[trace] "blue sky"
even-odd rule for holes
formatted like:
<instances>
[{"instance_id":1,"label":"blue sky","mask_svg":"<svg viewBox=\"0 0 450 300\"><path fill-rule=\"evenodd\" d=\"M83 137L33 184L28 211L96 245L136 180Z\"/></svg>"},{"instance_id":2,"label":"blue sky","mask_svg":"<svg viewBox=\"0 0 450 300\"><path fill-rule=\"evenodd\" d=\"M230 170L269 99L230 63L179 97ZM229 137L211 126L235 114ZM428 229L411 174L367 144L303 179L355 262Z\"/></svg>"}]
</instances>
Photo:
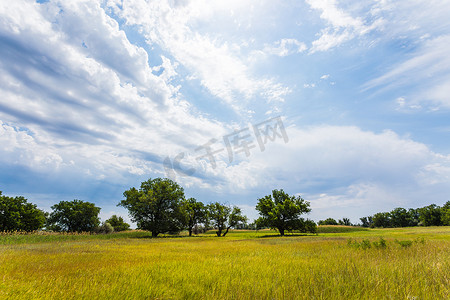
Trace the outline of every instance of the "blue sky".
<instances>
[{"instance_id":1,"label":"blue sky","mask_svg":"<svg viewBox=\"0 0 450 300\"><path fill-rule=\"evenodd\" d=\"M103 220L113 214L128 215L125 210L116 206L125 190L151 178L169 176L183 186L187 195L206 203L216 201L240 206L251 219L257 217L254 207L258 199L278 188L299 195L311 203L312 211L309 217L315 220L347 217L357 223L361 217L399 207L420 207L434 203L440 205L449 200L450 180L450 1L395 1L391 0L351 1L325 0L285 1L184 1L104 0L44 1L16 0L0 3L0 190L7 195L23 195L46 211L58 201L77 199L93 202L102 207L101 216ZM205 145L218 152L208 158ZM262 148L255 134L259 132L265 140Z\"/></svg>"}]
</instances>

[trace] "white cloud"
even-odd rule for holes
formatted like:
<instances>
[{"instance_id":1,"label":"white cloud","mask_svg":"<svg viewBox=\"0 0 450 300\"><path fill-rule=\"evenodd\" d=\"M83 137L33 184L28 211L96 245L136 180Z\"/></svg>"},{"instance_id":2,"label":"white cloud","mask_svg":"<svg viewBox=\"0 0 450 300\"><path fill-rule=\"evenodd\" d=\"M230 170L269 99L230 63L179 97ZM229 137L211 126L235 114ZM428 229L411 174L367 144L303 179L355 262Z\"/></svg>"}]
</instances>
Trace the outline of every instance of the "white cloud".
<instances>
[{"instance_id":1,"label":"white cloud","mask_svg":"<svg viewBox=\"0 0 450 300\"><path fill-rule=\"evenodd\" d=\"M139 1L124 1L120 9L115 3L110 2L109 6L130 25L137 25L146 36L150 45L157 44L172 55L175 59L189 71L194 78L198 78L201 84L207 88L211 94L223 100L237 112L243 111L247 100L251 98L261 96L271 101L272 93L281 98L284 94L280 94L280 83L270 78L260 78L254 75L248 67L245 56L241 58L239 43L223 42L220 36L210 32L205 35L196 25L203 22L209 22L226 14L233 16L232 11L249 9L251 2L234 2L225 4L218 2L189 1L182 4L176 2L172 3L168 1L149 2ZM291 46L294 41L287 40L282 43L283 47ZM300 43L298 49L303 48ZM281 90L288 90L282 86Z\"/></svg>"},{"instance_id":2,"label":"white cloud","mask_svg":"<svg viewBox=\"0 0 450 300\"><path fill-rule=\"evenodd\" d=\"M353 213L366 213L364 208L389 207L404 205L413 207L419 205L425 196L435 195L437 202L440 196L448 192L444 184L450 175L450 157L431 151L426 145L399 136L391 131L376 133L349 126L323 126L300 129L290 127L286 129L290 140L287 144L281 139L268 143L263 153L258 147L251 149L251 154L247 159L242 155L237 163L231 165L227 160L226 151L217 156L217 168L213 169L207 161L200 167L194 165L198 173L208 177L214 183L203 187L217 193L245 194L251 191L269 192L275 188L282 188L291 193L298 193L305 196L312 201L319 212L325 207L337 209L342 213L348 207L354 206L359 209Z\"/></svg>"},{"instance_id":3,"label":"white cloud","mask_svg":"<svg viewBox=\"0 0 450 300\"><path fill-rule=\"evenodd\" d=\"M314 83L307 83L302 86L305 88L313 88L317 85Z\"/></svg>"},{"instance_id":4,"label":"white cloud","mask_svg":"<svg viewBox=\"0 0 450 300\"><path fill-rule=\"evenodd\" d=\"M364 89L370 89L379 88L381 91L386 90L396 89L413 85L418 87L413 94L407 95L410 100L410 106L416 107L422 103L434 104L441 107L450 108L450 91L448 87L450 84L450 59L448 55L450 48L450 34L425 41L421 47L410 55L410 58L398 64L381 76L370 81L365 84Z\"/></svg>"},{"instance_id":5,"label":"white cloud","mask_svg":"<svg viewBox=\"0 0 450 300\"><path fill-rule=\"evenodd\" d=\"M348 12L338 7L338 3L337 0L308 0L306 1L310 6L312 8L321 11L320 18L326 21L329 26L322 30L319 38L312 42L310 53L321 51L326 51L339 45L356 37L365 35L381 26L384 22L381 17L374 20L368 21L361 17L354 17Z\"/></svg>"},{"instance_id":6,"label":"white cloud","mask_svg":"<svg viewBox=\"0 0 450 300\"><path fill-rule=\"evenodd\" d=\"M141 175L162 171L161 161L167 155L173 155L211 136L222 135L226 129L222 124L192 113L190 104L180 98L177 89L168 82L176 75L176 64L164 57L161 66L164 70L159 77L152 74L146 51L131 44L115 20L110 19L96 1L52 1L45 4L38 4L27 1L16 1L11 6L0 6L0 31L3 36L1 51L4 59L0 63L0 107L0 117L9 127L5 127L2 137L8 143L16 145L13 152L6 147L1 151L14 156L20 152L24 158L17 162L36 170L45 162L69 166L64 171L87 174L94 178L121 181L126 174ZM43 155L44 149L48 149L48 155ZM16 161L11 158L8 163Z\"/></svg>"},{"instance_id":7,"label":"white cloud","mask_svg":"<svg viewBox=\"0 0 450 300\"><path fill-rule=\"evenodd\" d=\"M7 164L22 165L28 166L32 168L41 170L42 171L59 169L63 161L62 157L57 153L56 149L49 148L45 145L37 144L31 134L4 123L0 119L0 144L2 145L0 158L3 165Z\"/></svg>"},{"instance_id":8,"label":"white cloud","mask_svg":"<svg viewBox=\"0 0 450 300\"><path fill-rule=\"evenodd\" d=\"M445 182L450 178L450 156L433 152L424 144L400 137L392 131L377 133L362 130L356 127L336 126L323 126L300 129L290 126L287 130L289 141L286 145L281 141L268 146L265 152L254 151L249 164L255 163L260 166L243 176L256 178L259 190L268 190L275 188L283 188L291 193L298 193L311 202L315 212L311 217L315 218L319 216L350 217L356 222L358 218L384 209L388 210L398 206L409 207L419 207L427 197L428 201L440 203L448 192ZM246 173L244 166L240 172ZM257 178L252 174L258 174Z\"/></svg>"},{"instance_id":9,"label":"white cloud","mask_svg":"<svg viewBox=\"0 0 450 300\"><path fill-rule=\"evenodd\" d=\"M262 51L267 54L280 56L282 57L298 53L304 52L307 48L307 46L302 42L297 41L299 40L293 39L281 39L281 40L274 43L274 45L266 45Z\"/></svg>"}]
</instances>

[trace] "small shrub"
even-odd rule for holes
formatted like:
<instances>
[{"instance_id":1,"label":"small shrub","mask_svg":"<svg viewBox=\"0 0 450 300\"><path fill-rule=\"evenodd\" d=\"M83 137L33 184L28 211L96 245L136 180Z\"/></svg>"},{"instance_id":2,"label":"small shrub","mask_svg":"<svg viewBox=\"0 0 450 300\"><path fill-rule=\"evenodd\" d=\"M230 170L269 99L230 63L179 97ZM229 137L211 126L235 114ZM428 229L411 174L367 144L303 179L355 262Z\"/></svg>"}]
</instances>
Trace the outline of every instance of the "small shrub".
<instances>
[{"instance_id":1,"label":"small shrub","mask_svg":"<svg viewBox=\"0 0 450 300\"><path fill-rule=\"evenodd\" d=\"M381 236L379 240L380 241L375 241L373 242L373 246L376 248L383 248L383 249L387 247L386 239L385 241Z\"/></svg>"},{"instance_id":2,"label":"small shrub","mask_svg":"<svg viewBox=\"0 0 450 300\"><path fill-rule=\"evenodd\" d=\"M349 239L347 243L348 246L356 248L367 249L371 248L371 244L369 240L362 240L361 242L355 241L357 240L353 241L352 239Z\"/></svg>"},{"instance_id":3,"label":"small shrub","mask_svg":"<svg viewBox=\"0 0 450 300\"><path fill-rule=\"evenodd\" d=\"M394 241L402 247L402 248L406 248L410 247L413 243L414 242L409 240L401 241L396 240Z\"/></svg>"},{"instance_id":4,"label":"small shrub","mask_svg":"<svg viewBox=\"0 0 450 300\"><path fill-rule=\"evenodd\" d=\"M114 232L114 228L113 227L110 223L106 222L103 222L100 226L96 228L95 232L101 234L109 234Z\"/></svg>"},{"instance_id":5,"label":"small shrub","mask_svg":"<svg viewBox=\"0 0 450 300\"><path fill-rule=\"evenodd\" d=\"M371 244L369 240L362 240L360 244L360 247L363 249L367 249L371 248Z\"/></svg>"},{"instance_id":6,"label":"small shrub","mask_svg":"<svg viewBox=\"0 0 450 300\"><path fill-rule=\"evenodd\" d=\"M416 240L414 242L422 244L425 244L425 240L422 236L421 238L416 238Z\"/></svg>"}]
</instances>

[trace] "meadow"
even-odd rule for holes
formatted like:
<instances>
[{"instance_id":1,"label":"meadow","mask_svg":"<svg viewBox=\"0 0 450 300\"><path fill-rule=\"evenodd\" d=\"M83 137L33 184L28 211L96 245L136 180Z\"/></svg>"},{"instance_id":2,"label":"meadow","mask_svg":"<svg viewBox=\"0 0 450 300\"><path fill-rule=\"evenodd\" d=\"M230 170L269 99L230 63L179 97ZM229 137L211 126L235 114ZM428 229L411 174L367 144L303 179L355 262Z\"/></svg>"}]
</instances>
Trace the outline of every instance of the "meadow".
<instances>
[{"instance_id":1,"label":"meadow","mask_svg":"<svg viewBox=\"0 0 450 300\"><path fill-rule=\"evenodd\" d=\"M223 238L214 237L213 232L193 237L187 236L152 238L148 232L135 231L105 235L0 235L0 299L7 299L450 299L450 227L416 227L412 228L359 230L319 227L319 235L306 235L294 234L281 237L272 231L233 231Z\"/></svg>"}]
</instances>

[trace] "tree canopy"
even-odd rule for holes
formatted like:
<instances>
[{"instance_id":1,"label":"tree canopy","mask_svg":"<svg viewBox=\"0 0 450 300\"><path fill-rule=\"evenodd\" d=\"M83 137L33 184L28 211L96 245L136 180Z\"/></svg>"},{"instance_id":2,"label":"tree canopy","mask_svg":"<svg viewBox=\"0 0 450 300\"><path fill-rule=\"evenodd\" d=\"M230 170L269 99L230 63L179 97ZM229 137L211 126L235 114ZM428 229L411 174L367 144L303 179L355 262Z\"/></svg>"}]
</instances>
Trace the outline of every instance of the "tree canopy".
<instances>
[{"instance_id":1,"label":"tree canopy","mask_svg":"<svg viewBox=\"0 0 450 300\"><path fill-rule=\"evenodd\" d=\"M123 218L116 215L112 215L110 218L105 221L105 223L109 223L114 229L115 232L117 232L129 230L130 226L128 223L124 222Z\"/></svg>"},{"instance_id":2,"label":"tree canopy","mask_svg":"<svg viewBox=\"0 0 450 300\"><path fill-rule=\"evenodd\" d=\"M296 230L304 232L310 231L315 232L316 227L314 222L309 220L304 220L300 215L311 211L309 202L306 201L299 196L295 197L289 195L281 189L282 190L273 190L271 194L259 199L256 208L261 217L256 220L259 227L268 227L279 230L281 236L285 235L285 230L289 231Z\"/></svg>"},{"instance_id":3,"label":"tree canopy","mask_svg":"<svg viewBox=\"0 0 450 300\"><path fill-rule=\"evenodd\" d=\"M324 220L319 220L318 225L338 225L338 222L333 218L328 218Z\"/></svg>"},{"instance_id":4,"label":"tree canopy","mask_svg":"<svg viewBox=\"0 0 450 300\"><path fill-rule=\"evenodd\" d=\"M137 223L138 228L151 231L154 238L161 233L175 233L181 231L184 227L185 223L185 219L182 211L181 202L184 198L184 192L183 188L173 181L169 179L156 178L142 182L139 191L134 187L124 192L124 196L126 199L121 201L118 205L127 208L133 221Z\"/></svg>"},{"instance_id":5,"label":"tree canopy","mask_svg":"<svg viewBox=\"0 0 450 300\"><path fill-rule=\"evenodd\" d=\"M44 226L46 218L44 212L36 207L36 205L27 202L27 199L21 196L13 197L4 196L0 190L0 231L34 231L40 229Z\"/></svg>"},{"instance_id":6,"label":"tree canopy","mask_svg":"<svg viewBox=\"0 0 450 300\"><path fill-rule=\"evenodd\" d=\"M222 236L226 236L230 228L234 228L239 225L246 223L247 217L243 215L241 209L237 206L232 207L218 203L219 202L215 202L208 205L208 218L210 222L212 222L213 227L217 229L216 233L218 237Z\"/></svg>"},{"instance_id":7,"label":"tree canopy","mask_svg":"<svg viewBox=\"0 0 450 300\"><path fill-rule=\"evenodd\" d=\"M186 221L186 225L188 230L189 236L192 236L194 226L200 223L207 223L207 211L205 206L202 202L198 202L195 198L190 198L182 201L182 210L184 214Z\"/></svg>"},{"instance_id":8,"label":"tree canopy","mask_svg":"<svg viewBox=\"0 0 450 300\"><path fill-rule=\"evenodd\" d=\"M98 215L100 211L100 207L96 207L94 203L87 202L76 199L72 201L62 201L56 204L51 207L53 211L48 218L48 228L56 231L79 232L92 232L100 223Z\"/></svg>"}]
</instances>

